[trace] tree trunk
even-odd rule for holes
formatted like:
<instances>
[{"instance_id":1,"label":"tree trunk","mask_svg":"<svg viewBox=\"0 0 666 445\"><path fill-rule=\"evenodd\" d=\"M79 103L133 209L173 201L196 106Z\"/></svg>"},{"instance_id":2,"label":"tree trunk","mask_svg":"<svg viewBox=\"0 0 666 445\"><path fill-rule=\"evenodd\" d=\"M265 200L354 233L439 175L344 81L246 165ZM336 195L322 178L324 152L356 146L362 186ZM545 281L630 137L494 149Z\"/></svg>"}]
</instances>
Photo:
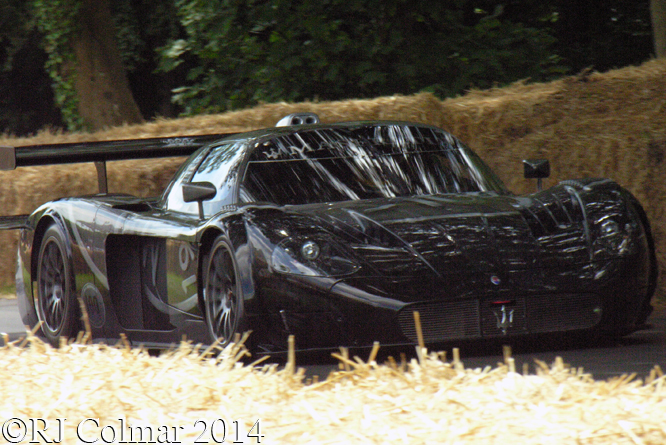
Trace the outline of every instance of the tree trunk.
<instances>
[{"instance_id":1,"label":"tree trunk","mask_svg":"<svg viewBox=\"0 0 666 445\"><path fill-rule=\"evenodd\" d=\"M77 66L72 68L77 72L75 87L79 103L79 113L85 124L90 130L95 130L127 123L137 123L143 121L141 114L133 98L116 41L108 0L82 0L82 7L80 11L80 33L74 38L73 45Z\"/></svg>"},{"instance_id":2,"label":"tree trunk","mask_svg":"<svg viewBox=\"0 0 666 445\"><path fill-rule=\"evenodd\" d=\"M654 38L656 58L661 58L666 57L666 0L650 0L650 4L652 27Z\"/></svg>"}]
</instances>

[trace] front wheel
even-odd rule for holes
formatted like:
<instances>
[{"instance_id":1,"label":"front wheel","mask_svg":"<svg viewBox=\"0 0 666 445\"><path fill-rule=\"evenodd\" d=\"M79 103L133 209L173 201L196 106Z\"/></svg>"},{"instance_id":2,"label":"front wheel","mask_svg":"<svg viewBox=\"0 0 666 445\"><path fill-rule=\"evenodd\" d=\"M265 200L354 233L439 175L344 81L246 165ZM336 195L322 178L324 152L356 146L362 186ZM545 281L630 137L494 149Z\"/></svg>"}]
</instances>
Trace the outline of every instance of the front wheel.
<instances>
[{"instance_id":1,"label":"front wheel","mask_svg":"<svg viewBox=\"0 0 666 445\"><path fill-rule=\"evenodd\" d=\"M234 336L243 332L246 327L245 322L244 305L240 281L235 259L230 246L225 237L221 235L216 238L204 263L204 302L207 327L211 341L218 341L220 345L224 347L234 340Z\"/></svg>"},{"instance_id":2,"label":"front wheel","mask_svg":"<svg viewBox=\"0 0 666 445\"><path fill-rule=\"evenodd\" d=\"M62 230L57 224L52 224L44 234L39 252L37 267L37 293L35 301L35 306L44 336L54 346L58 346L61 340L73 337L79 332L79 311L77 305L77 300L74 294L73 276L70 258L67 254L67 240Z\"/></svg>"}]
</instances>

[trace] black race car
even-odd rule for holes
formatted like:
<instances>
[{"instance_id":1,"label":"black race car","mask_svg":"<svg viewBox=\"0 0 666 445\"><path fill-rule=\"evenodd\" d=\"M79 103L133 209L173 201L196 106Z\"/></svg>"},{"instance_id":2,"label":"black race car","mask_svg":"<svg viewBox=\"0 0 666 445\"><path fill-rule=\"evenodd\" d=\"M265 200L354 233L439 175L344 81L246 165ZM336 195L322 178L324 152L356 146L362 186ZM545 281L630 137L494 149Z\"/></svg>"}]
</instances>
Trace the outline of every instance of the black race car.
<instances>
[{"instance_id":1,"label":"black race car","mask_svg":"<svg viewBox=\"0 0 666 445\"><path fill-rule=\"evenodd\" d=\"M657 273L653 239L644 210L630 193L611 180L597 179L569 181L527 196L514 196L475 153L445 131L431 126L404 122L356 122L322 125L311 113L288 116L278 127L240 134L0 149L0 166L6 169L24 165L94 161L99 168L100 194L47 202L28 216L3 217L0 224L5 229L21 228L16 289L23 323L33 327L42 321L41 334L53 344L79 333L86 315L95 340L115 342L123 333L131 343L163 348L186 337L196 343L227 342L237 333L252 329L252 345L262 351L284 351L289 334L294 334L299 349L349 346L414 344L418 339L413 313L419 311L425 343L577 332L622 336L642 327L650 313ZM110 160L191 154L160 197L144 199L107 192L105 162ZM547 161L525 162L526 177L548 176Z\"/></svg>"}]
</instances>

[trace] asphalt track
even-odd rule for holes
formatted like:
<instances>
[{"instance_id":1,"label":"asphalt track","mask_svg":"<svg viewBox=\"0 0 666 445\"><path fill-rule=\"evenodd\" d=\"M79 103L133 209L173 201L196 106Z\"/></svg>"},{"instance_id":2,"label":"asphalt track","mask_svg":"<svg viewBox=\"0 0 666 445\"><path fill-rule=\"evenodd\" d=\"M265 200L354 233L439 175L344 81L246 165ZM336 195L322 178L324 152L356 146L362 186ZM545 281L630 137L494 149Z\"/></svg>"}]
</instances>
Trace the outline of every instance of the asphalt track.
<instances>
[{"instance_id":1,"label":"asphalt track","mask_svg":"<svg viewBox=\"0 0 666 445\"><path fill-rule=\"evenodd\" d=\"M640 331L614 342L591 347L572 344L564 347L560 344L530 343L512 345L512 356L516 362L516 369L521 372L525 363L531 373L535 371L535 360L539 360L548 364L553 363L558 356L563 358L564 362L575 368L582 368L597 379L605 380L619 375L636 373L638 378L645 377L657 365L666 372L666 307L662 307L654 312L649 321L651 329ZM501 344L485 345L462 345L459 348L464 367L473 368L489 366L493 367L503 360ZM0 333L7 333L11 342L25 335L25 329L18 314L17 299L0 299ZM317 375L324 378L332 369L338 368L333 361L324 358L310 358L297 356L297 366L306 366L307 375Z\"/></svg>"},{"instance_id":2,"label":"asphalt track","mask_svg":"<svg viewBox=\"0 0 666 445\"><path fill-rule=\"evenodd\" d=\"M8 333L12 339L25 332L25 328L21 321L18 311L17 303L16 299L0 299L0 333Z\"/></svg>"}]
</instances>

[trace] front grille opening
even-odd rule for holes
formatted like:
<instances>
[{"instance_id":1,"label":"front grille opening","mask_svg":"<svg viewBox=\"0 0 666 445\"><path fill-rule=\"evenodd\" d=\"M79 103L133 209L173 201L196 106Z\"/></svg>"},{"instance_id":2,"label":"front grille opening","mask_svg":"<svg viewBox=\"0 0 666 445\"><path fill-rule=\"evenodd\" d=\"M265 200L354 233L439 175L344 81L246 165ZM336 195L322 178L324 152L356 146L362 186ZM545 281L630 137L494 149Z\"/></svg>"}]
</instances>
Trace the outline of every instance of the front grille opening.
<instances>
[{"instance_id":1,"label":"front grille opening","mask_svg":"<svg viewBox=\"0 0 666 445\"><path fill-rule=\"evenodd\" d=\"M398 315L399 324L403 334L413 342L418 342L413 312L419 311L424 342L431 343L459 339L475 338L480 337L481 333L478 300L473 300L453 302L426 302L411 304L401 309Z\"/></svg>"}]
</instances>

